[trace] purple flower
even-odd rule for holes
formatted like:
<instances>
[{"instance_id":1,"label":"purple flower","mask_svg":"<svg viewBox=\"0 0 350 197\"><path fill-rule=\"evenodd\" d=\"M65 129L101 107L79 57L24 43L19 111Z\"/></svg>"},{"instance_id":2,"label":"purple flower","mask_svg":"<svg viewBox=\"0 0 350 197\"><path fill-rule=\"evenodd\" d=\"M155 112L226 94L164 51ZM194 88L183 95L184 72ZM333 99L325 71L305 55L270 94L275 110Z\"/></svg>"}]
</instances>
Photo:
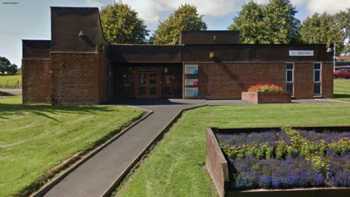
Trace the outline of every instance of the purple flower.
<instances>
[{"instance_id":1,"label":"purple flower","mask_svg":"<svg viewBox=\"0 0 350 197\"><path fill-rule=\"evenodd\" d=\"M272 184L272 177L270 176L262 176L259 178L259 182L258 183L261 188L263 188L267 189L271 188Z\"/></svg>"}]
</instances>

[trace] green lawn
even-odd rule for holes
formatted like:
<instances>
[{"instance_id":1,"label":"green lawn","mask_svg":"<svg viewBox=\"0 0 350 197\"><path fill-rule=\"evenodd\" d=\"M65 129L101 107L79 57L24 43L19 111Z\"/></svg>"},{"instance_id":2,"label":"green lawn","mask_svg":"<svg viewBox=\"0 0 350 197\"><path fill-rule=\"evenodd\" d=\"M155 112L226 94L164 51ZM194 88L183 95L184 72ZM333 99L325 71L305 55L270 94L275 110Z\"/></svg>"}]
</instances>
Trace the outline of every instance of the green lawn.
<instances>
[{"instance_id":1,"label":"green lawn","mask_svg":"<svg viewBox=\"0 0 350 197\"><path fill-rule=\"evenodd\" d=\"M0 96L0 104L22 104L22 97L20 96L8 96L1 98ZM1 108L0 110L1 112Z\"/></svg>"},{"instance_id":2,"label":"green lawn","mask_svg":"<svg viewBox=\"0 0 350 197\"><path fill-rule=\"evenodd\" d=\"M0 88L17 88L21 87L22 81L22 79L21 75L17 74L18 75L0 75Z\"/></svg>"},{"instance_id":3,"label":"green lawn","mask_svg":"<svg viewBox=\"0 0 350 197\"><path fill-rule=\"evenodd\" d=\"M52 168L76 153L86 150L101 142L110 135L117 132L132 120L138 117L142 114L141 110L129 107L111 106L90 106L70 107L32 106L18 105L21 101L21 97L8 97L0 100L0 197L5 197L13 195L30 185L40 177L47 174Z\"/></svg>"},{"instance_id":4,"label":"green lawn","mask_svg":"<svg viewBox=\"0 0 350 197\"><path fill-rule=\"evenodd\" d=\"M211 127L229 128L240 127L308 126L345 125L350 125L350 103L335 103L311 104L257 105L206 107L187 112L183 116L171 129L143 162L118 190L117 196L126 197L137 197L141 196L152 197L160 197L164 196L171 197L211 197L216 196L216 192L212 183L204 168L205 162L205 145L206 128ZM350 97L350 80L337 80L335 90L338 98L343 98Z\"/></svg>"},{"instance_id":5,"label":"green lawn","mask_svg":"<svg viewBox=\"0 0 350 197\"><path fill-rule=\"evenodd\" d=\"M334 85L334 94L335 98L338 98L342 100L350 100L350 80L344 79L336 79Z\"/></svg>"}]
</instances>

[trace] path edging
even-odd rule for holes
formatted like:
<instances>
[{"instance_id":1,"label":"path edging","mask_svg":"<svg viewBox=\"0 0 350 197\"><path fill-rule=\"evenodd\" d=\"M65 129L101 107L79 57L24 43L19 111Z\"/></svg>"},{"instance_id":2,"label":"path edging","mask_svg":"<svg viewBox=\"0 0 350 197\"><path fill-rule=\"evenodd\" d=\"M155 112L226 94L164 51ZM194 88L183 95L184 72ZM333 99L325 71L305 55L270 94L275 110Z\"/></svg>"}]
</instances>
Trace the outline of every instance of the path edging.
<instances>
[{"instance_id":1,"label":"path edging","mask_svg":"<svg viewBox=\"0 0 350 197\"><path fill-rule=\"evenodd\" d=\"M149 117L153 112L152 110L144 109L142 110L145 111L145 114L141 116L119 132L113 136L105 142L91 150L85 153L79 153L73 156L62 163L56 167L54 168L62 172L59 172L50 180L39 189L33 193L28 196L33 197L41 197L67 176L74 170L84 163L114 141L116 140L132 128L142 121Z\"/></svg>"},{"instance_id":2,"label":"path edging","mask_svg":"<svg viewBox=\"0 0 350 197\"><path fill-rule=\"evenodd\" d=\"M122 172L121 176L116 179L108 188L103 194L102 197L109 197L114 191L123 181L124 179L135 166L140 162L142 158L154 148L163 137L177 121L180 117L181 118L184 112L192 110L198 108L203 107L208 105L206 104L197 104L199 105L195 105L182 109L174 115L166 125L160 130L161 132L143 149L140 152L127 168Z\"/></svg>"}]
</instances>

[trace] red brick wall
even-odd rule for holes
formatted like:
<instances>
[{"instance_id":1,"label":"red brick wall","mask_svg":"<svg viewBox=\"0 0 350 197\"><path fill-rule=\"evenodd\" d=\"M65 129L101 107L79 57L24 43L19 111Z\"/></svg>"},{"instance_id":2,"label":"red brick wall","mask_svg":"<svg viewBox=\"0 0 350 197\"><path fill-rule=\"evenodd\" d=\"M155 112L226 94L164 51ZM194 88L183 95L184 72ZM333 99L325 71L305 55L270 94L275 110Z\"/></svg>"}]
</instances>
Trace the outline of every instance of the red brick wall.
<instances>
[{"instance_id":1,"label":"red brick wall","mask_svg":"<svg viewBox=\"0 0 350 197\"><path fill-rule=\"evenodd\" d=\"M225 197L225 186L229 180L229 173L228 164L220 148L220 146L217 141L215 135L211 129L209 128L207 132L207 147L206 166L207 170L216 188L219 195L219 197Z\"/></svg>"},{"instance_id":2,"label":"red brick wall","mask_svg":"<svg viewBox=\"0 0 350 197\"><path fill-rule=\"evenodd\" d=\"M106 82L105 67L103 56L97 53L68 53L52 52L51 57L53 74L52 77L53 86L52 91L53 100L54 104L97 104L106 100L106 91L105 86Z\"/></svg>"},{"instance_id":3,"label":"red brick wall","mask_svg":"<svg viewBox=\"0 0 350 197\"><path fill-rule=\"evenodd\" d=\"M201 96L205 98L212 99L241 99L241 92L246 91L251 86L260 83L274 83L278 85L283 85L283 67L276 64L212 64L209 63L205 64L200 64L199 77L200 88Z\"/></svg>"},{"instance_id":4,"label":"red brick wall","mask_svg":"<svg viewBox=\"0 0 350 197\"><path fill-rule=\"evenodd\" d=\"M333 65L331 64L323 64L322 67L322 93L323 97L329 98L333 97L334 85Z\"/></svg>"},{"instance_id":5,"label":"red brick wall","mask_svg":"<svg viewBox=\"0 0 350 197\"><path fill-rule=\"evenodd\" d=\"M250 86L262 83L273 83L284 87L284 63L242 63L238 64L229 63L231 64L219 63L201 63L199 69L199 88L201 97L211 99L241 99L241 92L246 91ZM308 63L296 63L294 73L295 79L294 86L294 96L296 99L313 98L313 62ZM333 78L332 67L329 65L323 65L323 97L331 97L333 92Z\"/></svg>"},{"instance_id":6,"label":"red brick wall","mask_svg":"<svg viewBox=\"0 0 350 197\"><path fill-rule=\"evenodd\" d=\"M32 103L50 103L51 87L50 64L50 59L46 58L24 58L22 62L22 66L23 88L23 103L27 104Z\"/></svg>"},{"instance_id":7,"label":"red brick wall","mask_svg":"<svg viewBox=\"0 0 350 197\"><path fill-rule=\"evenodd\" d=\"M296 63L294 66L294 78L295 76L294 83L294 97L300 99L314 98L313 83L313 63Z\"/></svg>"}]
</instances>

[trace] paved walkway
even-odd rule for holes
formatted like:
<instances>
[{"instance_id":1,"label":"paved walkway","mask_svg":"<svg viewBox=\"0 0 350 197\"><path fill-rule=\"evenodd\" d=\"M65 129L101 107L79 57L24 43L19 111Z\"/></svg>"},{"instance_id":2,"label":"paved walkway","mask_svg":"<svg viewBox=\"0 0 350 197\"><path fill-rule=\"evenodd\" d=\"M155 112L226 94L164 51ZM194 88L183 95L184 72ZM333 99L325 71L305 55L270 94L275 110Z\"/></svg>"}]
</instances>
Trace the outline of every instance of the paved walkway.
<instances>
[{"instance_id":1,"label":"paved walkway","mask_svg":"<svg viewBox=\"0 0 350 197\"><path fill-rule=\"evenodd\" d=\"M138 124L133 127L80 166L69 174L61 181L44 195L48 197L101 197L122 174L129 166L154 139L162 132L163 128L169 124L171 120L180 110L200 104L215 105L220 105L243 104L241 101L235 100L226 101L222 100L218 101L172 99L168 101L142 101L138 100L130 101L124 104L136 106L152 110L154 113ZM301 103L316 102L314 100L297 101Z\"/></svg>"},{"instance_id":2,"label":"paved walkway","mask_svg":"<svg viewBox=\"0 0 350 197\"><path fill-rule=\"evenodd\" d=\"M202 102L200 101L196 101L187 103L169 102L161 103L154 105L151 103L134 103L133 105L153 110L155 112L144 120L132 128L80 166L69 174L60 182L51 189L45 196L52 197L98 197L103 195L111 186L118 177L122 176L123 171L129 167L130 163L134 161L140 154L161 132L164 127L168 125L171 119L181 110Z\"/></svg>"},{"instance_id":3,"label":"paved walkway","mask_svg":"<svg viewBox=\"0 0 350 197\"><path fill-rule=\"evenodd\" d=\"M12 95L21 95L22 93L22 89L8 89L0 88L0 92L4 92Z\"/></svg>"}]
</instances>

